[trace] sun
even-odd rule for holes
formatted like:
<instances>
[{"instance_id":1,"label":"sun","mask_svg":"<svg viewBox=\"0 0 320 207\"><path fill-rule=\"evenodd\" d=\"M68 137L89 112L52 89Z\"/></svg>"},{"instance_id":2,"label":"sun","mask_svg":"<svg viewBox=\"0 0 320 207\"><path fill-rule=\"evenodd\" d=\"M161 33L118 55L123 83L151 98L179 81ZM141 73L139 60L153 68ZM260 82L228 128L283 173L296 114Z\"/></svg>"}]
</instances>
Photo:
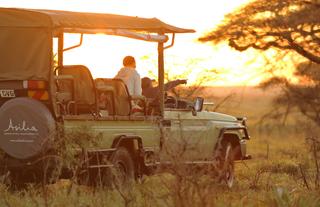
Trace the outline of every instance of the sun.
<instances>
[{"instance_id":1,"label":"sun","mask_svg":"<svg viewBox=\"0 0 320 207\"><path fill-rule=\"evenodd\" d=\"M50 9L92 12L110 13L135 16L145 17L149 18L154 17L158 18L165 22L179 27L195 29L197 32L193 34L186 34L176 35L175 46L165 51L165 67L170 69L176 73L175 77L191 67L194 72L189 75L188 79L190 84L197 79L197 74L202 70L217 68L222 69L228 73L221 76L220 82L211 82L207 84L229 85L256 84L260 80L248 81L250 75L256 75L255 71L246 71L246 73L239 73L239 68L245 68L249 58L243 56L238 53L233 51L226 45L215 48L211 45L197 42L197 38L214 27L214 26L224 19L224 15L250 0L229 1L228 4L222 2L205 0L191 1L174 1L164 0L156 4L152 1L146 0L138 0L134 1L124 0L110 0L106 1L96 0L89 1L81 0L58 0L54 1L46 0L32 0L28 1L10 0L1 0L0 6L5 7L16 7ZM115 75L122 65L122 58L127 55L131 55L135 57L138 65L137 69L142 77L146 76L151 72L157 74L157 47L156 43L147 42L120 37L104 35L85 35L82 46L78 48L65 52L64 64L82 64L87 66L91 71L94 77L106 77L111 78ZM77 44L79 40L79 35L66 35L66 47Z\"/></svg>"}]
</instances>

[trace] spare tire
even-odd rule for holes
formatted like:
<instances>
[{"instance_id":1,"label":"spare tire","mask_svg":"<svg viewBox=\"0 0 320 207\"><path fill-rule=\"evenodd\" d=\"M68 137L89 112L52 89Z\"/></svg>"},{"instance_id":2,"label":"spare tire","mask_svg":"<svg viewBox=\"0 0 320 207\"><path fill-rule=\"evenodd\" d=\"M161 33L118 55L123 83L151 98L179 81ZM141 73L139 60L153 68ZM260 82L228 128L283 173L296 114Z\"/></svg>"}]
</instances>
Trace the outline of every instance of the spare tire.
<instances>
[{"instance_id":1,"label":"spare tire","mask_svg":"<svg viewBox=\"0 0 320 207\"><path fill-rule=\"evenodd\" d=\"M15 98L4 103L0 108L0 148L12 157L19 159L27 159L37 155L49 148L55 135L55 122L50 111L48 109L44 104L36 100L29 98Z\"/></svg>"}]
</instances>

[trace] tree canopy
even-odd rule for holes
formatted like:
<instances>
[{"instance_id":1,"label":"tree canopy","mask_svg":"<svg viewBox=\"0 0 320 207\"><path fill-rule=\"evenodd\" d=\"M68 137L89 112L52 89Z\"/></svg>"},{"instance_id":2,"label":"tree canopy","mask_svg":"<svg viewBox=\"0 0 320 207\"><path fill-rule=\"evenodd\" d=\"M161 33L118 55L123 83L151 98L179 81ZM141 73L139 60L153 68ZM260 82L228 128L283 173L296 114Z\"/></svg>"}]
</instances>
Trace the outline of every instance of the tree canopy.
<instances>
[{"instance_id":1,"label":"tree canopy","mask_svg":"<svg viewBox=\"0 0 320 207\"><path fill-rule=\"evenodd\" d=\"M239 51L243 51L252 48L262 50L266 50L273 47L281 49L294 51L313 62L320 64L320 0L256 0L249 3L230 14L226 15L224 21L213 30L199 39L200 41L207 42L209 41L217 44L228 40L229 45Z\"/></svg>"}]
</instances>

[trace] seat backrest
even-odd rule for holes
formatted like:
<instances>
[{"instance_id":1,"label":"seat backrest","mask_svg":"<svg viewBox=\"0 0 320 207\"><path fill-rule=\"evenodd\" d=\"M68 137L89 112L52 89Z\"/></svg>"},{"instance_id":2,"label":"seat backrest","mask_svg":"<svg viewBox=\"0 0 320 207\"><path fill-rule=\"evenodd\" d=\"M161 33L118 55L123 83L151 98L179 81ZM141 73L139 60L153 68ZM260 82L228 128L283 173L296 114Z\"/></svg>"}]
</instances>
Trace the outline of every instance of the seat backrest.
<instances>
[{"instance_id":1,"label":"seat backrest","mask_svg":"<svg viewBox=\"0 0 320 207\"><path fill-rule=\"evenodd\" d=\"M96 81L95 82L98 93L98 103L100 110L106 110L108 111L108 115L115 115L115 104L114 100L115 94L115 89L112 84L107 84L103 78L98 78L94 80Z\"/></svg>"},{"instance_id":2,"label":"seat backrest","mask_svg":"<svg viewBox=\"0 0 320 207\"><path fill-rule=\"evenodd\" d=\"M130 115L131 107L130 98L129 93L127 87L124 82L120 79L119 79L100 78L95 80L96 84L101 86L102 85L109 86L113 87L114 91L113 97L112 97L114 101L114 109L115 113L114 115L126 116Z\"/></svg>"},{"instance_id":3,"label":"seat backrest","mask_svg":"<svg viewBox=\"0 0 320 207\"><path fill-rule=\"evenodd\" d=\"M93 79L91 74L88 68L82 65L71 65L67 66L64 66L58 70L58 75L71 75L74 79L74 98L78 109L79 113L90 113L95 108L96 102L96 98L95 87ZM70 81L64 84L66 88L63 90L70 90L70 87L73 87L73 86L70 86Z\"/></svg>"}]
</instances>

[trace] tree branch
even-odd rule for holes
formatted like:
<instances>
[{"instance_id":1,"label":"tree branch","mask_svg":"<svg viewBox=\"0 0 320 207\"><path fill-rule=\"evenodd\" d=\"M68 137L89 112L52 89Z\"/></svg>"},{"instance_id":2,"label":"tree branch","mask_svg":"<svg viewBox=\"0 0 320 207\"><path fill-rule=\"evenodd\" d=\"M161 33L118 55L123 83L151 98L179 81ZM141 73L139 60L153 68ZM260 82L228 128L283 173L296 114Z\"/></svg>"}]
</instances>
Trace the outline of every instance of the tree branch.
<instances>
[{"instance_id":1,"label":"tree branch","mask_svg":"<svg viewBox=\"0 0 320 207\"><path fill-rule=\"evenodd\" d=\"M313 62L320 64L320 57L312 54L313 53L311 53L307 51L302 47L294 42L292 38L290 37L285 37L291 46L293 50L297 52L299 54L303 56Z\"/></svg>"}]
</instances>

